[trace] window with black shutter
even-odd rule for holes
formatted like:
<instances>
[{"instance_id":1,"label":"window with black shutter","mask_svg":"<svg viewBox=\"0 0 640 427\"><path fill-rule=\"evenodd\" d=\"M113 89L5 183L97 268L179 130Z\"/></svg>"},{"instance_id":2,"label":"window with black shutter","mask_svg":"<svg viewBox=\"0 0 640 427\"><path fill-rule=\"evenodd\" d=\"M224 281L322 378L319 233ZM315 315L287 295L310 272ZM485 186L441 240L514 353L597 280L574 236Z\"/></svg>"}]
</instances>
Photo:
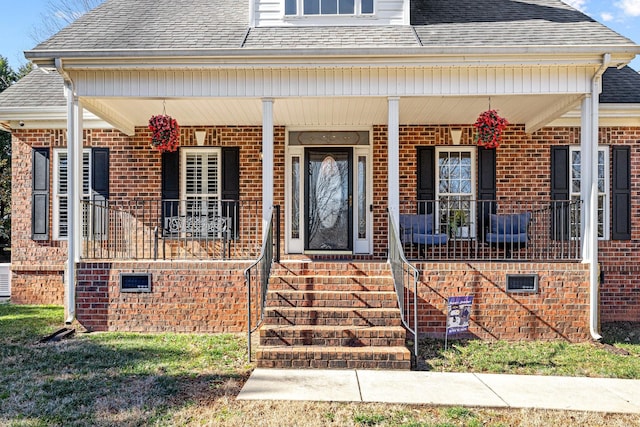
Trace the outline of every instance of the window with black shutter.
<instances>
[{"instance_id":1,"label":"window with black shutter","mask_svg":"<svg viewBox=\"0 0 640 427\"><path fill-rule=\"evenodd\" d=\"M208 227L210 223L224 221L224 226L229 238L236 238L239 232L239 149L235 147L216 148L212 147L183 147L177 153L163 153L162 168L162 190L164 235L168 237L178 237L188 231L191 236L204 238L217 237L220 232L217 226ZM194 228L184 224L197 224L204 225Z\"/></svg>"},{"instance_id":2,"label":"window with black shutter","mask_svg":"<svg viewBox=\"0 0 640 427\"><path fill-rule=\"evenodd\" d=\"M96 240L106 236L108 225L107 207L109 196L109 148L104 148L83 149L82 156L82 200L85 202L83 206L83 237L90 236ZM54 156L55 171L54 178L54 239L67 239L69 232L68 213L68 178L69 166L67 149L55 149Z\"/></svg>"}]
</instances>

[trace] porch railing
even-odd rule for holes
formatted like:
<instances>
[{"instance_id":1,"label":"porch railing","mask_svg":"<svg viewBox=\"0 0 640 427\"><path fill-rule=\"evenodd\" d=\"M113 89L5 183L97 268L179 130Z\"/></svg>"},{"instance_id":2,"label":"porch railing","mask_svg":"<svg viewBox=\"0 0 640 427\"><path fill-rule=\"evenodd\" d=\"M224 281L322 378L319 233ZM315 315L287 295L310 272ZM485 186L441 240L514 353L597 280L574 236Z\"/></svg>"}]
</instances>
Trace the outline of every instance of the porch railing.
<instances>
[{"instance_id":1,"label":"porch railing","mask_svg":"<svg viewBox=\"0 0 640 427\"><path fill-rule=\"evenodd\" d=\"M407 259L414 261L536 261L555 262L579 261L581 256L580 219L582 202L577 200L473 200L460 197L451 197L434 200L402 201L400 207L399 238Z\"/></svg>"},{"instance_id":2,"label":"porch railing","mask_svg":"<svg viewBox=\"0 0 640 427\"><path fill-rule=\"evenodd\" d=\"M87 259L165 260L188 259L254 259L260 254L262 233L262 205L260 201L248 200L227 200L211 198L198 198L185 200L171 199L96 201L83 201L83 239L82 258Z\"/></svg>"},{"instance_id":3,"label":"porch railing","mask_svg":"<svg viewBox=\"0 0 640 427\"><path fill-rule=\"evenodd\" d=\"M271 219L266 230L260 255L256 261L244 271L247 288L248 339L247 341L249 362L251 362L251 354L252 350L251 341L252 333L256 331L261 325L264 319L264 311L271 269L273 262L279 262L279 233L276 229L274 234L274 224L279 224L279 206L275 206L272 212Z\"/></svg>"},{"instance_id":4,"label":"porch railing","mask_svg":"<svg viewBox=\"0 0 640 427\"><path fill-rule=\"evenodd\" d=\"M388 248L388 259L391 267L395 289L401 314L402 323L409 332L413 335L414 340L414 354L417 358L418 352L418 320L417 289L419 277L419 272L406 258L403 251L403 246L398 233L399 230L394 220L393 215L389 211L388 218L388 227L389 231Z\"/></svg>"}]
</instances>

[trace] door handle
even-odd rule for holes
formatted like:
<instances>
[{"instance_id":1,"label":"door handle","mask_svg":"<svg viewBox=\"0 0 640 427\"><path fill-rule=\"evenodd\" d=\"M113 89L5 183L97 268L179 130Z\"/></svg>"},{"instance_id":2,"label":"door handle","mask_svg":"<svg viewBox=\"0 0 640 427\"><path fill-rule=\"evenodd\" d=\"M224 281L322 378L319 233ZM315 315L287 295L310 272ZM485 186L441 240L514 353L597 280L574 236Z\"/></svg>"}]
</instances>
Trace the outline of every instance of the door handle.
<instances>
[{"instance_id":1,"label":"door handle","mask_svg":"<svg viewBox=\"0 0 640 427\"><path fill-rule=\"evenodd\" d=\"M369 209L370 212L373 212L374 209L373 204L370 204Z\"/></svg>"}]
</instances>

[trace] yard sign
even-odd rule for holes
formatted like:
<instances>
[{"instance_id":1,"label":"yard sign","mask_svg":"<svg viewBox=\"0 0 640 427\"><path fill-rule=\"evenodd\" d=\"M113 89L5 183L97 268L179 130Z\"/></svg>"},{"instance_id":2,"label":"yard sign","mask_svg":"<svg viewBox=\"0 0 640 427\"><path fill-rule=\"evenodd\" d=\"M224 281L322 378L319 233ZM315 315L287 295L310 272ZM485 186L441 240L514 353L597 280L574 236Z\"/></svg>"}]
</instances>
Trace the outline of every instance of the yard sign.
<instances>
[{"instance_id":1,"label":"yard sign","mask_svg":"<svg viewBox=\"0 0 640 427\"><path fill-rule=\"evenodd\" d=\"M448 347L448 337L455 334L468 331L472 304L473 300L473 296L458 296L454 297L447 298L447 317L445 339L445 352Z\"/></svg>"}]
</instances>

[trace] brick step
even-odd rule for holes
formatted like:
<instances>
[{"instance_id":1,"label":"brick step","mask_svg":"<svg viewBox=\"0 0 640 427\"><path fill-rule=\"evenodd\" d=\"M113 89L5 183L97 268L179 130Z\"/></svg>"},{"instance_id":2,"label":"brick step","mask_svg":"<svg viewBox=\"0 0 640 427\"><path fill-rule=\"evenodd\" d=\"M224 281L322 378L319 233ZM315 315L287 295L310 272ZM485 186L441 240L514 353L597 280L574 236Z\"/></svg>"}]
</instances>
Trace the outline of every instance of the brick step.
<instances>
[{"instance_id":1,"label":"brick step","mask_svg":"<svg viewBox=\"0 0 640 427\"><path fill-rule=\"evenodd\" d=\"M334 276L348 275L357 276L364 276L380 274L381 275L389 274L389 265L385 262L339 262L303 261L282 261L278 264L275 263L273 273L277 274L294 275L315 274L319 275Z\"/></svg>"},{"instance_id":2,"label":"brick step","mask_svg":"<svg viewBox=\"0 0 640 427\"><path fill-rule=\"evenodd\" d=\"M271 276L269 287L272 290L314 290L329 291L333 290L340 291L372 291L376 292L387 291L394 291L394 287L392 278L388 276L323 276L313 275L291 276L284 276L275 274Z\"/></svg>"},{"instance_id":3,"label":"brick step","mask_svg":"<svg viewBox=\"0 0 640 427\"><path fill-rule=\"evenodd\" d=\"M402 327L332 326L314 326L310 325L304 326L273 326L265 325L260 330L260 346L267 346L336 346L353 347L374 346L397 347L404 346L406 337L406 330Z\"/></svg>"},{"instance_id":4,"label":"brick step","mask_svg":"<svg viewBox=\"0 0 640 427\"><path fill-rule=\"evenodd\" d=\"M313 346L271 347L265 346L257 349L257 366L263 368L314 368L347 369L386 369L409 370L411 366L411 356L409 351L405 346L387 347L321 347Z\"/></svg>"},{"instance_id":5,"label":"brick step","mask_svg":"<svg viewBox=\"0 0 640 427\"><path fill-rule=\"evenodd\" d=\"M271 307L341 307L364 308L397 308L397 297L395 292L365 291L334 291L270 290L267 295L267 304Z\"/></svg>"},{"instance_id":6,"label":"brick step","mask_svg":"<svg viewBox=\"0 0 640 427\"><path fill-rule=\"evenodd\" d=\"M398 308L357 308L335 307L272 307L268 305L265 309L265 316L264 323L267 325L315 325L370 326L400 326L401 322Z\"/></svg>"}]
</instances>

